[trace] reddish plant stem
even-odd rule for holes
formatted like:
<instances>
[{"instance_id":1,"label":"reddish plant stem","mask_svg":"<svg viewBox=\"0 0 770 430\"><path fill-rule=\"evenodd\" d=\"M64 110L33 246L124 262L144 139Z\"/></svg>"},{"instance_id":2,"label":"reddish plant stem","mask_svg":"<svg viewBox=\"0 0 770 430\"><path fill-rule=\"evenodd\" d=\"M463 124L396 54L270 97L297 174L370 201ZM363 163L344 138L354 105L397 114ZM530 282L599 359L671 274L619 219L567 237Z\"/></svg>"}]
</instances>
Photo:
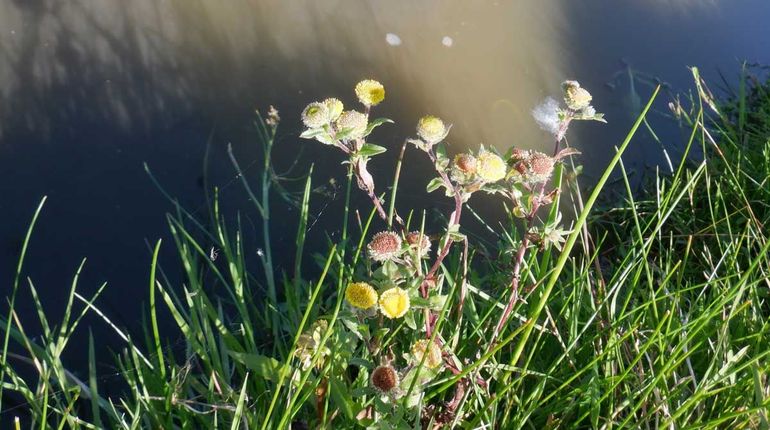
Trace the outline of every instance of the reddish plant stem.
<instances>
[{"instance_id":1,"label":"reddish plant stem","mask_svg":"<svg viewBox=\"0 0 770 430\"><path fill-rule=\"evenodd\" d=\"M352 148L338 140L336 140L334 145L343 151L347 155L350 157L350 162L353 166L353 170L359 184L367 182L363 180L362 173L358 164L353 161L355 153L362 147L364 143L362 139L357 139L355 142L354 148ZM379 216L384 222L388 223L388 216L379 199L374 192L373 183L371 188L367 186L365 192L372 202ZM403 226L403 221L396 213L395 218L398 223ZM367 116L368 114L368 107L367 109Z\"/></svg>"},{"instance_id":2,"label":"reddish plant stem","mask_svg":"<svg viewBox=\"0 0 770 430\"><path fill-rule=\"evenodd\" d=\"M458 225L459 227L463 204L462 197L459 189L452 184L446 173L438 169L436 169L445 185L449 189L453 190L455 202L455 209L450 217L448 225L448 230L452 229L453 226ZM433 278L440 267L441 264L448 254L452 241L448 234L446 240L446 241L436 260L430 269L426 276L426 281ZM427 153L434 164L436 163L436 156L432 149ZM427 290L422 294L427 298ZM424 288L427 282L423 282L423 286Z\"/></svg>"},{"instance_id":3,"label":"reddish plant stem","mask_svg":"<svg viewBox=\"0 0 770 430\"><path fill-rule=\"evenodd\" d=\"M533 227L536 219L536 215L541 206L547 180L539 184L536 192L537 196L533 202L532 208L527 217L527 224L522 239L521 243L514 257L514 266L510 286L511 292L511 296L493 333L492 339L489 344L488 350L493 348L500 333L510 317L513 308L518 299L521 273L521 269L526 252L529 246L529 239L528 234ZM557 156L561 141L563 140L570 122L571 118L567 116L562 123L556 135L554 148L552 156Z\"/></svg>"},{"instance_id":4,"label":"reddish plant stem","mask_svg":"<svg viewBox=\"0 0 770 430\"><path fill-rule=\"evenodd\" d=\"M423 298L428 298L428 288L429 282L435 281L436 273L450 250L452 242L450 235L447 233L446 240L435 261L429 270L420 286L420 291ZM449 232L455 225L459 226L463 203L462 197L458 188L454 186L445 172L437 168L436 170L447 188L453 190L455 202L455 209L450 217L447 231ZM436 320L436 316L432 311L428 311L426 315L426 320L425 325L427 337L431 337L433 327ZM435 166L437 161L436 155L431 147L427 152L429 157Z\"/></svg>"}]
</instances>

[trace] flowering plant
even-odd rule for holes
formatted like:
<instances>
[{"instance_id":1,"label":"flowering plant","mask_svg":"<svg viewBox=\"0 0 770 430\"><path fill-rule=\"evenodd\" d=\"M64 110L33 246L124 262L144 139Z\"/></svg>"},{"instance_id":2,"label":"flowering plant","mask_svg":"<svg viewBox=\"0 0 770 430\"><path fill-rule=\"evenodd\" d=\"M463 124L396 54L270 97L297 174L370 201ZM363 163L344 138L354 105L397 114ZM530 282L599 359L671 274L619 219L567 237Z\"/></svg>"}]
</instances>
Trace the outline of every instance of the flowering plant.
<instances>
[{"instance_id":1,"label":"flowering plant","mask_svg":"<svg viewBox=\"0 0 770 430\"><path fill-rule=\"evenodd\" d=\"M369 373L367 388L360 394L374 396L374 401L360 411L358 417L362 424L378 422L379 428L400 428L406 425L405 416L409 411L439 425L454 421L456 408L469 385L483 390L487 385L481 373L461 377L456 385L454 399L442 405L421 405L424 386L447 371L457 375L463 375L463 364L453 352L451 342L439 331L440 316L461 315L468 284L465 275L448 287L441 268L454 243L463 243L462 259L467 267L468 239L459 229L464 204L478 191L499 196L506 200L513 216L523 220L524 228L513 256L508 303L495 325L488 351L510 319L511 311L519 296L522 266L527 253L559 245L570 231L559 226L561 216L556 216L551 223L537 223L540 207L557 203L559 187L548 188L562 160L580 152L563 144L568 127L573 120L604 121L591 105L592 95L575 81L567 81L562 86L564 107L550 97L532 111L538 124L553 135L555 142L552 154L513 147L503 156L493 148L481 146L478 150L448 156L445 143L452 126L436 116L427 115L418 120L415 137L405 140L431 160L437 176L426 185L427 193L441 189L456 203L433 256L431 236L422 229L410 232L400 216L394 214L398 226L394 229L380 199L375 193L375 179L367 170L367 162L387 149L365 141L375 127L392 121L385 118L370 120L371 108L384 101L385 87L375 80L363 80L355 86L355 93L364 111L344 110L342 101L334 98L308 104L301 116L306 129L300 136L340 149L346 156L359 188L369 196L378 215L390 228L372 235L366 248L371 270L347 286L345 297L348 307L340 317L344 325L365 347L355 361ZM399 342L398 330L410 330L415 341ZM459 291L459 298L450 300L454 291Z\"/></svg>"}]
</instances>

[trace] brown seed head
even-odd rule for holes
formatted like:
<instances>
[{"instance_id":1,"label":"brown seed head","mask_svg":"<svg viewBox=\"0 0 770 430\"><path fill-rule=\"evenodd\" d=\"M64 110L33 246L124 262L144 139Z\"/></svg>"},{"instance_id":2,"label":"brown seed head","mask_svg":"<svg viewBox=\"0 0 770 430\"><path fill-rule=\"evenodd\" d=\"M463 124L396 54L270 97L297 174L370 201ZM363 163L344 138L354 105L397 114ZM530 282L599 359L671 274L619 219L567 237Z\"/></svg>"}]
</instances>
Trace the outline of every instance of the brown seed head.
<instances>
[{"instance_id":1,"label":"brown seed head","mask_svg":"<svg viewBox=\"0 0 770 430\"><path fill-rule=\"evenodd\" d=\"M464 153L463 154L459 154L454 158L454 163L458 170L459 170L466 174L472 174L476 172L477 164L477 160L473 155Z\"/></svg>"},{"instance_id":2,"label":"brown seed head","mask_svg":"<svg viewBox=\"0 0 770 430\"><path fill-rule=\"evenodd\" d=\"M431 248L431 243L428 237L424 233L422 234L418 231L414 231L406 234L406 241L410 246L410 248L415 249L420 256L427 254Z\"/></svg>"},{"instance_id":3,"label":"brown seed head","mask_svg":"<svg viewBox=\"0 0 770 430\"><path fill-rule=\"evenodd\" d=\"M385 365L387 366L380 366L374 369L371 376L371 382L373 386L383 393L387 393L396 388L399 383L399 378L396 371L393 367Z\"/></svg>"},{"instance_id":4,"label":"brown seed head","mask_svg":"<svg viewBox=\"0 0 770 430\"><path fill-rule=\"evenodd\" d=\"M538 177L546 179L550 177L553 171L554 167L555 160L553 158L542 153L534 153L530 159L530 168L533 174Z\"/></svg>"},{"instance_id":5,"label":"brown seed head","mask_svg":"<svg viewBox=\"0 0 770 430\"><path fill-rule=\"evenodd\" d=\"M384 231L374 235L367 248L369 256L372 260L380 262L394 258L400 253L402 241L400 236L394 232Z\"/></svg>"},{"instance_id":6,"label":"brown seed head","mask_svg":"<svg viewBox=\"0 0 770 430\"><path fill-rule=\"evenodd\" d=\"M513 148L511 151L511 155L510 160L515 161L519 161L524 159L528 157L529 153L529 151L518 148Z\"/></svg>"}]
</instances>

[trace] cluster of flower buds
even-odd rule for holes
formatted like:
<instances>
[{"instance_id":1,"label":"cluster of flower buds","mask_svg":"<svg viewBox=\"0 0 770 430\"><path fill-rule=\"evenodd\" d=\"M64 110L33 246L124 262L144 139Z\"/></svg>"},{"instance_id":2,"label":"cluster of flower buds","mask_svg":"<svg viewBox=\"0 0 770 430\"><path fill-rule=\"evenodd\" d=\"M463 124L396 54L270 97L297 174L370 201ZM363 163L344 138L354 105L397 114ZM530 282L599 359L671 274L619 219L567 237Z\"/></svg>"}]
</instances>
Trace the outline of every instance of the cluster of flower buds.
<instances>
[{"instance_id":1,"label":"cluster of flower buds","mask_svg":"<svg viewBox=\"0 0 770 430\"><path fill-rule=\"evenodd\" d=\"M556 160L555 158L538 151L530 151L514 149L510 160L512 167L511 173L519 177L520 182L527 184L536 184L548 181L551 177L553 173Z\"/></svg>"},{"instance_id":2,"label":"cluster of flower buds","mask_svg":"<svg viewBox=\"0 0 770 430\"><path fill-rule=\"evenodd\" d=\"M479 186L488 183L494 183L505 178L507 169L505 161L499 156L493 152L487 150L482 147L476 155L468 153L462 153L455 156L450 171L452 179L463 185L474 184Z\"/></svg>"},{"instance_id":3,"label":"cluster of flower buds","mask_svg":"<svg viewBox=\"0 0 770 430\"><path fill-rule=\"evenodd\" d=\"M556 163L567 156L580 154L579 151L573 148L566 148L560 151L554 156L550 156L544 153L537 151L514 148L509 159L509 163L512 168L508 176L515 182L521 183L527 186L531 186L547 182L553 174Z\"/></svg>"},{"instance_id":4,"label":"cluster of flower buds","mask_svg":"<svg viewBox=\"0 0 770 430\"><path fill-rule=\"evenodd\" d=\"M497 154L486 149L482 146L476 154L470 153L463 153L456 155L451 161L446 155L441 146L435 146L446 138L450 127L445 126L443 121L433 116L425 116L418 123L417 132L418 138L408 140L418 148L424 150L431 156L439 175L448 175L448 177L437 177L428 185L427 190L431 192L441 187L445 187L447 196L453 196L456 190L460 192L463 201L467 201L472 193L481 189L488 184L493 184L505 178L507 170L506 162ZM448 183L447 179L451 179L452 183Z\"/></svg>"},{"instance_id":5,"label":"cluster of flower buds","mask_svg":"<svg viewBox=\"0 0 770 430\"><path fill-rule=\"evenodd\" d=\"M363 139L369 134L374 127L369 122L368 114L371 107L375 106L384 100L385 90L382 84L373 80L365 80L358 83L354 90L359 101L365 108L365 113L354 110L345 110L342 102L336 98L328 98L322 101L313 102L307 105L301 114L302 122L308 128L300 135L304 138L313 139L325 144L337 146L348 154L355 154L362 150L364 145Z\"/></svg>"},{"instance_id":6,"label":"cluster of flower buds","mask_svg":"<svg viewBox=\"0 0 770 430\"><path fill-rule=\"evenodd\" d=\"M371 157L385 152L387 148L364 142L368 135L379 125L392 121L386 118L378 118L370 121L369 114L372 107L377 105L385 99L385 90L383 85L377 81L368 79L360 82L355 86L355 93L359 101L364 107L364 112L353 110L345 110L342 102L336 98L328 98L322 101L309 103L303 111L301 117L306 129L301 133L300 137L308 139L314 139L324 144L337 147L350 157L347 163L353 166L353 170L359 188L367 193L374 203L381 217L386 216L375 193L374 179L368 170L367 164Z\"/></svg>"}]
</instances>

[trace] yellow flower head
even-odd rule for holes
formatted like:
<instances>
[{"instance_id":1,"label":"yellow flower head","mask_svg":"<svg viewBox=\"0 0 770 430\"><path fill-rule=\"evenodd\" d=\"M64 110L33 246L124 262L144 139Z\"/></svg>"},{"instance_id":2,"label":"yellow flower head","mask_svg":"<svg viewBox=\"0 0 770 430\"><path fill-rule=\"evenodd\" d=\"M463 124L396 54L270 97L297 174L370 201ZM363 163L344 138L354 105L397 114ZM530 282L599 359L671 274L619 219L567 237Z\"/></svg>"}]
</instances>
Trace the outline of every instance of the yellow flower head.
<instances>
[{"instance_id":1,"label":"yellow flower head","mask_svg":"<svg viewBox=\"0 0 770 430\"><path fill-rule=\"evenodd\" d=\"M504 178L506 174L506 163L497 155L491 152L483 151L478 155L477 162L477 173L483 181L490 183L498 181Z\"/></svg>"},{"instance_id":2,"label":"yellow flower head","mask_svg":"<svg viewBox=\"0 0 770 430\"><path fill-rule=\"evenodd\" d=\"M446 137L447 132L447 128L443 121L439 118L434 116L429 115L421 118L418 123L417 130L418 136L431 145L438 143Z\"/></svg>"},{"instance_id":3,"label":"yellow flower head","mask_svg":"<svg viewBox=\"0 0 770 430\"><path fill-rule=\"evenodd\" d=\"M565 81L562 85L564 93L564 100L568 107L573 110L581 110L589 107L592 97L588 91L581 87L577 81Z\"/></svg>"},{"instance_id":4,"label":"yellow flower head","mask_svg":"<svg viewBox=\"0 0 770 430\"><path fill-rule=\"evenodd\" d=\"M380 309L384 316L390 319L393 319L403 317L410 308L410 300L407 292L399 287L394 287L387 290L380 295L379 302Z\"/></svg>"},{"instance_id":5,"label":"yellow flower head","mask_svg":"<svg viewBox=\"0 0 770 430\"><path fill-rule=\"evenodd\" d=\"M327 107L324 103L314 102L307 105L301 115L303 123L309 128L317 128L327 124L330 122L329 115L329 111Z\"/></svg>"},{"instance_id":6,"label":"yellow flower head","mask_svg":"<svg viewBox=\"0 0 770 430\"><path fill-rule=\"evenodd\" d=\"M355 92L360 102L367 107L375 106L384 100L385 96L385 90L383 85L379 82L375 80L363 80L356 85Z\"/></svg>"},{"instance_id":7,"label":"yellow flower head","mask_svg":"<svg viewBox=\"0 0 770 430\"><path fill-rule=\"evenodd\" d=\"M327 108L329 112L329 117L331 121L335 121L339 118L343 111L344 107L343 103L339 99L335 98L328 98L323 101L323 103Z\"/></svg>"},{"instance_id":8,"label":"yellow flower head","mask_svg":"<svg viewBox=\"0 0 770 430\"><path fill-rule=\"evenodd\" d=\"M345 295L346 299L353 307L365 310L371 308L377 303L378 295L372 286L365 282L359 282L355 283L351 283L346 290Z\"/></svg>"},{"instance_id":9,"label":"yellow flower head","mask_svg":"<svg viewBox=\"0 0 770 430\"><path fill-rule=\"evenodd\" d=\"M426 367L430 369L434 369L438 367L442 364L442 355L440 347L434 342L432 342L428 339L423 339L414 343L411 350L415 364L419 364L422 360L427 350L427 355L423 364Z\"/></svg>"},{"instance_id":10,"label":"yellow flower head","mask_svg":"<svg viewBox=\"0 0 770 430\"><path fill-rule=\"evenodd\" d=\"M351 132L345 137L348 139L356 139L361 138L365 134L368 123L368 119L365 114L355 111L344 111L335 122L339 131L347 129Z\"/></svg>"}]
</instances>

